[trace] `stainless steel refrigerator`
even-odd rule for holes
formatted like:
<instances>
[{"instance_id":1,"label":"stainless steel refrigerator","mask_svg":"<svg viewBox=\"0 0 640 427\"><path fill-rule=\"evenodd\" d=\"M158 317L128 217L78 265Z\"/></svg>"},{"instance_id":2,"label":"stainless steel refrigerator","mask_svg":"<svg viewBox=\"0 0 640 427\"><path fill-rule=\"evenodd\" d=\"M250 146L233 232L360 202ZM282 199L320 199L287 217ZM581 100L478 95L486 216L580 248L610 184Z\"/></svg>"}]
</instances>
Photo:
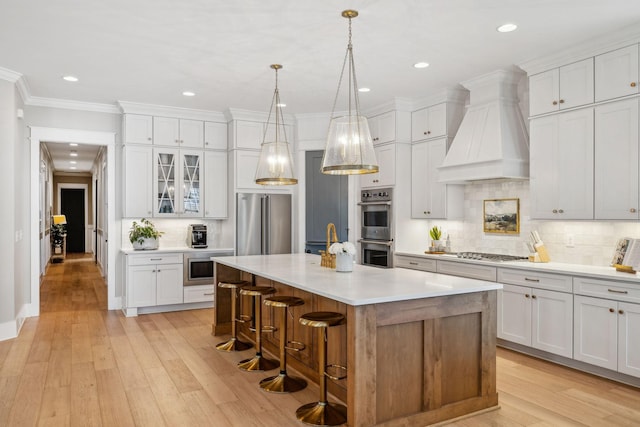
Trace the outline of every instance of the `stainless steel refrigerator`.
<instances>
[{"instance_id":1,"label":"stainless steel refrigerator","mask_svg":"<svg viewBox=\"0 0 640 427\"><path fill-rule=\"evenodd\" d=\"M238 193L236 201L236 252L237 256L250 255L291 253L292 222L291 217L291 194Z\"/></svg>"}]
</instances>

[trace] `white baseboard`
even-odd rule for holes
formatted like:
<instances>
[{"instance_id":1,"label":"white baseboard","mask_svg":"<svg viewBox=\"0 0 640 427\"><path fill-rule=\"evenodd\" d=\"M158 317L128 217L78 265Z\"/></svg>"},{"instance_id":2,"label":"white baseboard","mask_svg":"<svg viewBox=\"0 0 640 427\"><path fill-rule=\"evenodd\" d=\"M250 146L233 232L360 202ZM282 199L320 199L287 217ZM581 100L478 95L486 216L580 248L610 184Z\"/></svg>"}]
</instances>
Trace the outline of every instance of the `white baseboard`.
<instances>
[{"instance_id":1,"label":"white baseboard","mask_svg":"<svg viewBox=\"0 0 640 427\"><path fill-rule=\"evenodd\" d=\"M12 319L11 321L0 323L0 341L4 341L10 339L16 338L17 334L16 321Z\"/></svg>"}]
</instances>

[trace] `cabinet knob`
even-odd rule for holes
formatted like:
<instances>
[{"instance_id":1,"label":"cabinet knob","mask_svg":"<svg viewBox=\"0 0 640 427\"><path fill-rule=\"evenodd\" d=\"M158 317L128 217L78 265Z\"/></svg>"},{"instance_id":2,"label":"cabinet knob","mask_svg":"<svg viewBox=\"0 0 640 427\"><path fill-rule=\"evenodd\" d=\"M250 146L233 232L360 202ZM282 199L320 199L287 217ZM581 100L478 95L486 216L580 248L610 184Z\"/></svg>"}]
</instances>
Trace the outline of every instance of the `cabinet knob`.
<instances>
[{"instance_id":1,"label":"cabinet knob","mask_svg":"<svg viewBox=\"0 0 640 427\"><path fill-rule=\"evenodd\" d=\"M636 87L636 82L631 82L630 85L632 87Z\"/></svg>"},{"instance_id":2,"label":"cabinet knob","mask_svg":"<svg viewBox=\"0 0 640 427\"><path fill-rule=\"evenodd\" d=\"M563 209L559 209L558 212L559 213L564 213Z\"/></svg>"},{"instance_id":3,"label":"cabinet knob","mask_svg":"<svg viewBox=\"0 0 640 427\"><path fill-rule=\"evenodd\" d=\"M624 311L621 309L617 311L619 312L618 313L622 315L623 313L624 315Z\"/></svg>"},{"instance_id":4,"label":"cabinet knob","mask_svg":"<svg viewBox=\"0 0 640 427\"><path fill-rule=\"evenodd\" d=\"M427 135L427 131L424 131L423 134L426 135Z\"/></svg>"},{"instance_id":5,"label":"cabinet knob","mask_svg":"<svg viewBox=\"0 0 640 427\"><path fill-rule=\"evenodd\" d=\"M525 294L525 298L529 298L531 296L529 294Z\"/></svg>"},{"instance_id":6,"label":"cabinet knob","mask_svg":"<svg viewBox=\"0 0 640 427\"><path fill-rule=\"evenodd\" d=\"M558 105L558 102L554 100L552 103L552 105L555 105L553 106Z\"/></svg>"},{"instance_id":7,"label":"cabinet knob","mask_svg":"<svg viewBox=\"0 0 640 427\"><path fill-rule=\"evenodd\" d=\"M613 313L616 311L612 308L609 308L609 312Z\"/></svg>"},{"instance_id":8,"label":"cabinet knob","mask_svg":"<svg viewBox=\"0 0 640 427\"><path fill-rule=\"evenodd\" d=\"M150 141L153 139L150 137L149 137L146 139Z\"/></svg>"},{"instance_id":9,"label":"cabinet knob","mask_svg":"<svg viewBox=\"0 0 640 427\"><path fill-rule=\"evenodd\" d=\"M209 145L209 142L205 142L205 145Z\"/></svg>"},{"instance_id":10,"label":"cabinet knob","mask_svg":"<svg viewBox=\"0 0 640 427\"><path fill-rule=\"evenodd\" d=\"M532 295L532 299L536 299L538 297L536 295Z\"/></svg>"},{"instance_id":11,"label":"cabinet knob","mask_svg":"<svg viewBox=\"0 0 640 427\"><path fill-rule=\"evenodd\" d=\"M630 211L631 213L635 213L638 211L634 208L631 208Z\"/></svg>"},{"instance_id":12,"label":"cabinet knob","mask_svg":"<svg viewBox=\"0 0 640 427\"><path fill-rule=\"evenodd\" d=\"M424 214L429 215L431 214L431 211L424 211Z\"/></svg>"},{"instance_id":13,"label":"cabinet knob","mask_svg":"<svg viewBox=\"0 0 640 427\"><path fill-rule=\"evenodd\" d=\"M562 99L560 99L559 103L560 101L560 104L563 104L565 101Z\"/></svg>"},{"instance_id":14,"label":"cabinet knob","mask_svg":"<svg viewBox=\"0 0 640 427\"><path fill-rule=\"evenodd\" d=\"M162 271L158 269L159 270L156 270L158 273Z\"/></svg>"},{"instance_id":15,"label":"cabinet knob","mask_svg":"<svg viewBox=\"0 0 640 427\"><path fill-rule=\"evenodd\" d=\"M555 209L553 209L552 212L552 213L556 214L554 213L558 213L559 212Z\"/></svg>"}]
</instances>

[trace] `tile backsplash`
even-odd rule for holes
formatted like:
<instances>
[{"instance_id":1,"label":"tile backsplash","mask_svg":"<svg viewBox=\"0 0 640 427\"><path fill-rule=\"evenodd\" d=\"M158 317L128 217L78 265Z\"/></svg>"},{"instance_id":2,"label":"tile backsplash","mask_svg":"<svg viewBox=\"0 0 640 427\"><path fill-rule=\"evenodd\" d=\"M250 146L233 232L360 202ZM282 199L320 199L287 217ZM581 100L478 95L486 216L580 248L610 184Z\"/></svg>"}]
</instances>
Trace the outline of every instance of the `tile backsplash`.
<instances>
[{"instance_id":1,"label":"tile backsplash","mask_svg":"<svg viewBox=\"0 0 640 427\"><path fill-rule=\"evenodd\" d=\"M195 218L187 219L178 219L154 218L149 220L155 225L157 229L163 233L160 239L160 247L183 247L187 246L187 237L189 224L196 223L207 225L207 242L209 248L233 248L233 236L229 231L229 227L223 226L227 221L217 220L204 220ZM123 248L130 248L132 247L128 237L133 220L127 219L122 219L122 244Z\"/></svg>"},{"instance_id":2,"label":"tile backsplash","mask_svg":"<svg viewBox=\"0 0 640 427\"><path fill-rule=\"evenodd\" d=\"M405 224L399 224L396 242L396 251L422 252L429 246L428 229L437 224L442 228L444 236L450 235L452 251L470 251L504 253L525 256L529 253L525 242L529 241L529 233L532 229L538 231L547 248L552 261L576 264L605 266L610 264L617 240L624 236L640 238L640 221L543 221L530 219L529 181L489 181L480 183L465 184L465 210L464 219L456 221L434 220L410 220ZM483 232L483 200L488 199L502 199L505 198L518 198L520 202L520 234L492 234Z\"/></svg>"}]
</instances>

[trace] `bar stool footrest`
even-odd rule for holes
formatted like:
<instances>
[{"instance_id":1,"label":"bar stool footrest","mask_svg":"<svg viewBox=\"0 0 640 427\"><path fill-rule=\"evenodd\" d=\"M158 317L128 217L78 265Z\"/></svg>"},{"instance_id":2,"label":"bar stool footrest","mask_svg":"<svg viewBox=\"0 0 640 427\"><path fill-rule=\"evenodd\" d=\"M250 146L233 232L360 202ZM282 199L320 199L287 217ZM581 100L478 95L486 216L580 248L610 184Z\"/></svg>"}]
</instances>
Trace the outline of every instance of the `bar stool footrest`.
<instances>
[{"instance_id":1,"label":"bar stool footrest","mask_svg":"<svg viewBox=\"0 0 640 427\"><path fill-rule=\"evenodd\" d=\"M252 317L248 315L241 315L234 320L239 323L244 323L248 322L252 320Z\"/></svg>"},{"instance_id":2,"label":"bar stool footrest","mask_svg":"<svg viewBox=\"0 0 640 427\"><path fill-rule=\"evenodd\" d=\"M293 351L297 352L302 351L307 347L304 343L297 341L288 341L285 347L286 350Z\"/></svg>"},{"instance_id":3,"label":"bar stool footrest","mask_svg":"<svg viewBox=\"0 0 640 427\"><path fill-rule=\"evenodd\" d=\"M329 378L335 381L341 380L347 378L346 372L347 368L343 366L335 364L328 364L330 365L326 365L324 375ZM342 375L332 375L326 370L329 369L334 369L337 371L342 371L346 374Z\"/></svg>"},{"instance_id":4,"label":"bar stool footrest","mask_svg":"<svg viewBox=\"0 0 640 427\"><path fill-rule=\"evenodd\" d=\"M262 333L272 333L277 331L278 329L274 326L270 325L266 325L262 327ZM248 328L251 332L255 332L257 328L253 327Z\"/></svg>"}]
</instances>

